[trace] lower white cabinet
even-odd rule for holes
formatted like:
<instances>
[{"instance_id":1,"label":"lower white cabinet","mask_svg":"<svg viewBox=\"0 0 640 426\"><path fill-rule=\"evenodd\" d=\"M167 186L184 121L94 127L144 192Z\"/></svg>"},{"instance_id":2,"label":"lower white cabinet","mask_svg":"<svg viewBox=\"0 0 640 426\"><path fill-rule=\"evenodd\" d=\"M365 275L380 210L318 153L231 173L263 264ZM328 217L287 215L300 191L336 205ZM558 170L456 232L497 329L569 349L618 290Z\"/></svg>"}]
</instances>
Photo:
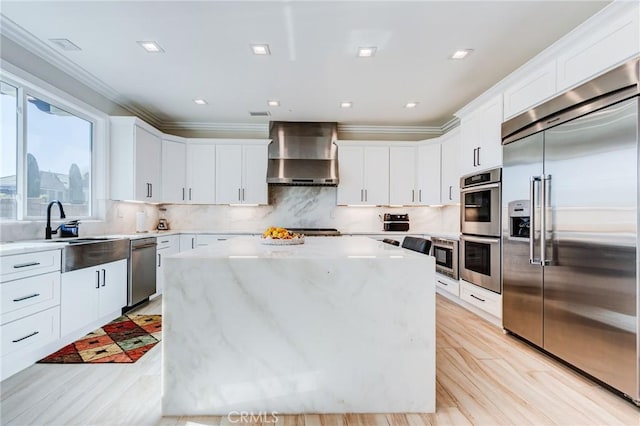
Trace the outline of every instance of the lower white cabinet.
<instances>
[{"instance_id":1,"label":"lower white cabinet","mask_svg":"<svg viewBox=\"0 0 640 426\"><path fill-rule=\"evenodd\" d=\"M460 279L460 298L464 301L490 314L499 319L502 319L502 298L500 294L487 290Z\"/></svg>"},{"instance_id":2,"label":"lower white cabinet","mask_svg":"<svg viewBox=\"0 0 640 426\"><path fill-rule=\"evenodd\" d=\"M61 332L63 336L80 329L96 320L117 312L126 305L127 293L127 259L121 260L61 274Z\"/></svg>"},{"instance_id":3,"label":"lower white cabinet","mask_svg":"<svg viewBox=\"0 0 640 426\"><path fill-rule=\"evenodd\" d=\"M156 278L156 291L155 296L162 294L164 285L164 257L175 254L180 253L180 236L176 235L157 237L157 260L156 267L157 265Z\"/></svg>"},{"instance_id":4,"label":"lower white cabinet","mask_svg":"<svg viewBox=\"0 0 640 426\"><path fill-rule=\"evenodd\" d=\"M459 281L448 277L438 273L435 274L436 280L436 287L445 291L457 297L461 296L460 295L460 285Z\"/></svg>"},{"instance_id":5,"label":"lower white cabinet","mask_svg":"<svg viewBox=\"0 0 640 426\"><path fill-rule=\"evenodd\" d=\"M179 248L180 252L191 250L196 248L196 243L197 235L195 234L180 234L179 239Z\"/></svg>"}]
</instances>

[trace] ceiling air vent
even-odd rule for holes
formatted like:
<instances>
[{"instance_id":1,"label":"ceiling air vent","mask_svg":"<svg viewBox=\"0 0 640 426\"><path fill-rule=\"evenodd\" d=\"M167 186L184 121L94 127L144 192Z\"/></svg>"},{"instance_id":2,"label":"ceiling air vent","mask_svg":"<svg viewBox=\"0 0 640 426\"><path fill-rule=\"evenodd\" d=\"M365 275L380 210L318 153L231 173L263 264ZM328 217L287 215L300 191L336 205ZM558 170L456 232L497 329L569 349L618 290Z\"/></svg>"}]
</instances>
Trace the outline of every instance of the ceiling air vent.
<instances>
[{"instance_id":1,"label":"ceiling air vent","mask_svg":"<svg viewBox=\"0 0 640 426\"><path fill-rule=\"evenodd\" d=\"M270 116L270 112L266 111L250 111L249 114L253 117L266 117Z\"/></svg>"}]
</instances>

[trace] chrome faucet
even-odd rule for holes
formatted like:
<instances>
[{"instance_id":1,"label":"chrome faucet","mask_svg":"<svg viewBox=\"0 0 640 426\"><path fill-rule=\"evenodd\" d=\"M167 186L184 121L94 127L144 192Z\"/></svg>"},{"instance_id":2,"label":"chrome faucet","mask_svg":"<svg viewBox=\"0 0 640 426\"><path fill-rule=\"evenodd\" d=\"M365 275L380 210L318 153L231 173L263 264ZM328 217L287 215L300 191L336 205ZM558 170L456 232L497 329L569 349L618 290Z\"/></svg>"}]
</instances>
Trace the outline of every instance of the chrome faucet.
<instances>
[{"instance_id":1,"label":"chrome faucet","mask_svg":"<svg viewBox=\"0 0 640 426\"><path fill-rule=\"evenodd\" d=\"M57 200L53 200L48 204L47 211L47 222L45 232L45 239L52 239L51 218L51 211L52 205L57 204L59 208L60 214L60 219L66 218L63 208L62 203ZM57 233L57 228L56 231Z\"/></svg>"}]
</instances>

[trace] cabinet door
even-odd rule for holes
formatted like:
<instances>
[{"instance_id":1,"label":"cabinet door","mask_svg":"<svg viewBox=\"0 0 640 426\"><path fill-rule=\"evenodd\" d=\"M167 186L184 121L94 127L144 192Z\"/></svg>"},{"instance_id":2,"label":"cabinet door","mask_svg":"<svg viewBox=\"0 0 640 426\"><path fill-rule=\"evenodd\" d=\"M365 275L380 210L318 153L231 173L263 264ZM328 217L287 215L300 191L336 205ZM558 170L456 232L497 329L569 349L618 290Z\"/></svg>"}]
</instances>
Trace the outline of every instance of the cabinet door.
<instances>
[{"instance_id":1,"label":"cabinet door","mask_svg":"<svg viewBox=\"0 0 640 426\"><path fill-rule=\"evenodd\" d=\"M184 202L186 197L185 191L186 185L186 147L185 143L168 140L162 140L162 201L175 203L178 202Z\"/></svg>"},{"instance_id":2,"label":"cabinet door","mask_svg":"<svg viewBox=\"0 0 640 426\"><path fill-rule=\"evenodd\" d=\"M486 104L481 111L481 121L479 130L481 135L481 143L478 149L476 166L478 170L485 170L490 168L499 167L502 165L501 127L503 114L502 95L499 95Z\"/></svg>"},{"instance_id":3,"label":"cabinet door","mask_svg":"<svg viewBox=\"0 0 640 426\"><path fill-rule=\"evenodd\" d=\"M160 201L161 197L161 163L162 159L161 152L161 141L159 137L136 125L135 128L136 150L136 160L135 164L136 170L136 199L143 201Z\"/></svg>"},{"instance_id":4,"label":"cabinet door","mask_svg":"<svg viewBox=\"0 0 640 426\"><path fill-rule=\"evenodd\" d=\"M416 187L416 154L417 148L413 147L389 147L389 204L396 205L408 205L417 204L419 200L419 192Z\"/></svg>"},{"instance_id":5,"label":"cabinet door","mask_svg":"<svg viewBox=\"0 0 640 426\"><path fill-rule=\"evenodd\" d=\"M418 147L418 169L417 173L418 177L418 187L416 197L416 203L420 205L434 205L441 204L441 145L437 143Z\"/></svg>"},{"instance_id":6,"label":"cabinet door","mask_svg":"<svg viewBox=\"0 0 640 426\"><path fill-rule=\"evenodd\" d=\"M212 144L192 144L188 146L188 187L185 197L189 203L204 204L211 204L215 203L216 173L215 169L216 147Z\"/></svg>"},{"instance_id":7,"label":"cabinet door","mask_svg":"<svg viewBox=\"0 0 640 426\"><path fill-rule=\"evenodd\" d=\"M540 67L526 76L516 83L504 91L504 119L506 120L542 102L556 93L556 61L551 61L547 64Z\"/></svg>"},{"instance_id":8,"label":"cabinet door","mask_svg":"<svg viewBox=\"0 0 640 426\"><path fill-rule=\"evenodd\" d=\"M99 281L101 278L99 269L93 268L86 268L70 272L62 273L61 278L61 335L64 336L74 331L79 329L97 319L99 303Z\"/></svg>"},{"instance_id":9,"label":"cabinet door","mask_svg":"<svg viewBox=\"0 0 640 426\"><path fill-rule=\"evenodd\" d=\"M369 205L389 205L389 147L366 147L364 150L364 204Z\"/></svg>"},{"instance_id":10,"label":"cabinet door","mask_svg":"<svg viewBox=\"0 0 640 426\"><path fill-rule=\"evenodd\" d=\"M364 197L363 193L364 187L363 181L364 175L364 152L362 147L348 146L341 146L338 148L339 168L339 182L337 190L337 204L342 205L357 205L364 204Z\"/></svg>"},{"instance_id":11,"label":"cabinet door","mask_svg":"<svg viewBox=\"0 0 640 426\"><path fill-rule=\"evenodd\" d=\"M188 251L196 248L197 244L196 238L197 240L197 238L195 234L181 234L179 238L179 252Z\"/></svg>"},{"instance_id":12,"label":"cabinet door","mask_svg":"<svg viewBox=\"0 0 640 426\"><path fill-rule=\"evenodd\" d=\"M123 259L118 261L105 264L98 266L101 275L99 297L99 301L98 318L102 317L111 313L118 311L127 304L127 260Z\"/></svg>"},{"instance_id":13,"label":"cabinet door","mask_svg":"<svg viewBox=\"0 0 640 426\"><path fill-rule=\"evenodd\" d=\"M459 168L460 148L460 129L454 129L443 140L441 144L441 174L442 178L441 197L441 203L447 205L459 203L459 192L460 172Z\"/></svg>"},{"instance_id":14,"label":"cabinet door","mask_svg":"<svg viewBox=\"0 0 640 426\"><path fill-rule=\"evenodd\" d=\"M476 169L476 158L477 148L481 145L480 123L481 121L480 114L476 111L462 118L460 127L461 133L461 140L459 162L461 174L473 173Z\"/></svg>"},{"instance_id":15,"label":"cabinet door","mask_svg":"<svg viewBox=\"0 0 640 426\"><path fill-rule=\"evenodd\" d=\"M216 204L238 204L242 202L242 145L217 145L216 150ZM266 170L265 172L265 180L266 178Z\"/></svg>"},{"instance_id":16,"label":"cabinet door","mask_svg":"<svg viewBox=\"0 0 640 426\"><path fill-rule=\"evenodd\" d=\"M242 165L243 173L242 202L249 204L268 204L268 186L266 182L266 178L268 157L268 147L265 145L245 145L243 148L243 160Z\"/></svg>"}]
</instances>

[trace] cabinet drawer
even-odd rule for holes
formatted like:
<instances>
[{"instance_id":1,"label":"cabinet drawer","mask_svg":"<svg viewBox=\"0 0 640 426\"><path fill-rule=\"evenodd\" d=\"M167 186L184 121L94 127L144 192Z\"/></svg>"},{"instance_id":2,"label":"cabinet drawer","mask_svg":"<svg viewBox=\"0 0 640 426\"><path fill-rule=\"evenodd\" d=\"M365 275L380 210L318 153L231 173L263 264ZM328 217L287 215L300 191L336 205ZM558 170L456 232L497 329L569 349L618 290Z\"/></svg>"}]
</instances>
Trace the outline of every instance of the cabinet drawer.
<instances>
[{"instance_id":1,"label":"cabinet drawer","mask_svg":"<svg viewBox=\"0 0 640 426\"><path fill-rule=\"evenodd\" d=\"M498 318L502 318L501 299L501 295L489 291L464 281L460 281L460 298L466 302L483 310Z\"/></svg>"},{"instance_id":2,"label":"cabinet drawer","mask_svg":"<svg viewBox=\"0 0 640 426\"><path fill-rule=\"evenodd\" d=\"M177 235L171 235L169 236L162 236L157 237L157 248L158 250L166 248L169 248L173 246L179 247L179 236Z\"/></svg>"},{"instance_id":3,"label":"cabinet drawer","mask_svg":"<svg viewBox=\"0 0 640 426\"><path fill-rule=\"evenodd\" d=\"M60 337L60 308L57 306L46 310L0 326L1 338L0 356L4 356L19 351L36 349Z\"/></svg>"},{"instance_id":4,"label":"cabinet drawer","mask_svg":"<svg viewBox=\"0 0 640 426\"><path fill-rule=\"evenodd\" d=\"M54 306L59 305L60 301L60 274L58 271L45 274L4 283L0 285L0 303L2 314L0 318L0 323L4 324Z\"/></svg>"},{"instance_id":5,"label":"cabinet drawer","mask_svg":"<svg viewBox=\"0 0 640 426\"><path fill-rule=\"evenodd\" d=\"M1 273L0 278L0 282L4 282L36 275L54 271L59 271L61 267L61 250L50 250L52 251L36 252L27 254L23 254L4 256L0 258Z\"/></svg>"},{"instance_id":6,"label":"cabinet drawer","mask_svg":"<svg viewBox=\"0 0 640 426\"><path fill-rule=\"evenodd\" d=\"M460 293L460 288L459 281L451 279L447 277L440 274L436 273L436 286L458 297L459 297Z\"/></svg>"}]
</instances>

